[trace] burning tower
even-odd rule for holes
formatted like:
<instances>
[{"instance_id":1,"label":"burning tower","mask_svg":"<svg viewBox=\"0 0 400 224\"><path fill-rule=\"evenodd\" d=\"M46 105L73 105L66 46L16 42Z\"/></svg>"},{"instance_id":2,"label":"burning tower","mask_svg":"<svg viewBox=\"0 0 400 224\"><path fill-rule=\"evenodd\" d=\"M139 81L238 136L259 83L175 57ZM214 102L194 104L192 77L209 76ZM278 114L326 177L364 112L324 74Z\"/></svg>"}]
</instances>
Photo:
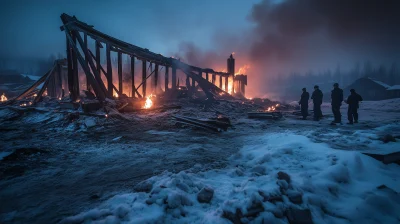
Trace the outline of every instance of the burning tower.
<instances>
[{"instance_id":1,"label":"burning tower","mask_svg":"<svg viewBox=\"0 0 400 224\"><path fill-rule=\"evenodd\" d=\"M247 85L247 75L241 74L235 74L235 59L233 58L233 54L231 54L229 58L227 60L227 71L232 77L233 82L232 89L232 95L240 95L244 97L245 95L245 85Z\"/></svg>"}]
</instances>

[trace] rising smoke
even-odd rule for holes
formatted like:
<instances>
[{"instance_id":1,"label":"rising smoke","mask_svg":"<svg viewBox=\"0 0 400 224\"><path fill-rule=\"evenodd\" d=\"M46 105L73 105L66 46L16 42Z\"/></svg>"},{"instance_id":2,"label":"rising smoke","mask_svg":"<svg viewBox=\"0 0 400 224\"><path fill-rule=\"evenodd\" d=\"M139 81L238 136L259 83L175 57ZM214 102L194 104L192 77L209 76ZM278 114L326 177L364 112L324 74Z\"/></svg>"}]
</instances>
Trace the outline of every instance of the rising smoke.
<instances>
[{"instance_id":1,"label":"rising smoke","mask_svg":"<svg viewBox=\"0 0 400 224\"><path fill-rule=\"evenodd\" d=\"M180 54L184 59L191 63L202 66L225 67L224 60L229 55L221 55L215 52L229 52L229 47L234 51L240 51L238 63L244 60L252 66L249 73L249 86L258 91L249 93L258 94L268 93L269 83L269 78L281 74L288 74L294 72L318 71L334 68L339 65L344 69L352 67L355 63L369 60L378 63L389 63L398 62L400 58L400 1L396 0L291 0L278 1L264 0L254 5L249 13L249 20L253 23L254 27L241 42L230 36L216 39L215 46L225 46L213 52L203 52L192 44L182 44ZM226 40L236 40L226 45ZM241 36L243 32L239 32Z\"/></svg>"}]
</instances>

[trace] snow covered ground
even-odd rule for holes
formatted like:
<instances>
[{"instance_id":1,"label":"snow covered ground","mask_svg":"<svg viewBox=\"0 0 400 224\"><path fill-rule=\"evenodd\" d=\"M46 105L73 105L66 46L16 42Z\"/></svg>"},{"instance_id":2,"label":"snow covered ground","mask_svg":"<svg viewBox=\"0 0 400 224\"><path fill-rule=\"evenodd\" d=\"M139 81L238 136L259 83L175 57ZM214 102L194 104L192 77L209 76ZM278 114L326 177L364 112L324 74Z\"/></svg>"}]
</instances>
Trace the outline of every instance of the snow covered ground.
<instances>
[{"instance_id":1,"label":"snow covered ground","mask_svg":"<svg viewBox=\"0 0 400 224\"><path fill-rule=\"evenodd\" d=\"M222 169L199 172L200 164L176 174L168 172L152 177L139 185L146 185L144 192L127 193L116 195L95 209L64 219L63 223L80 223L87 220L104 221L110 223L231 223L226 217L230 213L235 214L238 208L242 215L241 222L270 223L286 223L286 219L280 219L288 208L310 209L314 223L398 223L400 219L400 196L389 189L379 190L378 186L385 185L392 189L400 189L400 166L393 164L387 165L354 151L335 150L323 143L315 143L308 138L288 131L283 133L264 134L247 138L245 146L237 153L232 156L230 165ZM215 190L210 203L199 203L197 199L198 192L205 187ZM278 172L289 174L290 180L278 180ZM389 143L387 147L400 148L400 143ZM255 207L259 209L254 215Z\"/></svg>"},{"instance_id":2,"label":"snow covered ground","mask_svg":"<svg viewBox=\"0 0 400 224\"><path fill-rule=\"evenodd\" d=\"M40 159L37 155L28 158L44 164L20 176L0 181L0 223L7 223L187 223L286 223L292 211L309 210L313 223L400 223L400 166L396 164L384 164L360 152L386 153L400 150L400 114L398 110L400 99L390 101L363 102L360 109L360 123L352 126L344 125L330 126L331 114L328 104L323 107L324 119L319 122L308 120L304 121L288 114L283 121L250 120L242 113L231 117L235 129L217 135L203 131L177 128L171 123L159 123L167 118L161 114L135 116L135 123L124 122L113 124L97 120L95 126L90 129L85 126L85 117L80 124L72 124L62 127L59 123L63 116L56 114L41 114L23 117L17 125L27 124L26 130L15 126L0 126L4 130L18 129L6 132L3 146L10 148L28 141L32 147L47 147L50 152L40 154L46 159ZM382 143L381 137L388 134L397 137L397 142ZM39 124L43 126L31 133L26 131ZM342 113L344 122L346 106L342 106ZM10 116L7 111L0 111L2 116Z\"/></svg>"}]
</instances>

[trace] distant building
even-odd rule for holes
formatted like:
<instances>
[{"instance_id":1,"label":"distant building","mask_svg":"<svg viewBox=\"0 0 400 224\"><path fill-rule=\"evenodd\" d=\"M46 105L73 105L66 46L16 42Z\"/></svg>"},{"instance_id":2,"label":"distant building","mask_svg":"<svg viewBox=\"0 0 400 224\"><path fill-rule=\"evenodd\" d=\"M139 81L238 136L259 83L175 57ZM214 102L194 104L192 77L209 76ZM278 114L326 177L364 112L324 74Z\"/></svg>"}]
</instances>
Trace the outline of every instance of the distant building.
<instances>
[{"instance_id":1,"label":"distant building","mask_svg":"<svg viewBox=\"0 0 400 224\"><path fill-rule=\"evenodd\" d=\"M393 86L392 86L387 89L389 97L392 98L400 98L400 85L395 85Z\"/></svg>"},{"instance_id":2,"label":"distant building","mask_svg":"<svg viewBox=\"0 0 400 224\"><path fill-rule=\"evenodd\" d=\"M355 89L357 93L358 93L362 96L364 100L371 101L382 100L390 98L395 98L390 95L388 89L392 87L391 86L387 84L377 80L370 78L360 78L350 85L343 89L345 98L350 94L350 89Z\"/></svg>"}]
</instances>

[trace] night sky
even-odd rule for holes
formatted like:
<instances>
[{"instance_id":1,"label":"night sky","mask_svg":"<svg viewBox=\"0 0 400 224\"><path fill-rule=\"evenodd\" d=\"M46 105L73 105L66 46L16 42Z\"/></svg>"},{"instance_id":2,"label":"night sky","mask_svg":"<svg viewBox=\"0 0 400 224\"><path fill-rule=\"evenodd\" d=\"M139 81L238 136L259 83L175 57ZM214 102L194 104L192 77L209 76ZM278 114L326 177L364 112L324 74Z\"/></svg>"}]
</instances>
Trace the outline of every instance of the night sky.
<instances>
[{"instance_id":1,"label":"night sky","mask_svg":"<svg viewBox=\"0 0 400 224\"><path fill-rule=\"evenodd\" d=\"M251 22L246 18L256 0L221 0L217 1L209 0L195 1L177 0L167 1L153 0L139 1L119 0L115 1L97 0L70 0L66 1L50 0L19 0L11 1L7 0L1 2L0 27L3 35L0 44L1 54L11 57L48 57L51 53L65 52L65 37L59 29L61 24L60 15L64 13L74 15L80 20L94 26L98 30L130 43L149 49L155 52L165 54L178 51L180 43L184 41L192 42L204 49L211 49L215 48L214 36L219 33L230 33L245 29L251 26Z\"/></svg>"},{"instance_id":2,"label":"night sky","mask_svg":"<svg viewBox=\"0 0 400 224\"><path fill-rule=\"evenodd\" d=\"M310 71L316 72L335 68L340 65L342 69L351 69L355 64L370 61L374 64L385 64L400 63L400 1L396 0L220 0L204 0L200 1L178 0L163 1L159 0L137 1L119 0L113 1L75 0L67 1L45 0L20 0L10 1L6 0L1 2L0 27L2 34L0 44L0 57L15 58L47 58L52 54L56 55L65 51L65 36L59 29L61 22L59 16L63 13L74 15L80 20L92 25L100 31L125 41L163 55L179 57L184 61L197 66L213 68L217 70L226 69L226 58L235 51L236 69L246 65L250 67L246 72L253 90L264 91L269 77L296 72L304 73Z\"/></svg>"}]
</instances>

